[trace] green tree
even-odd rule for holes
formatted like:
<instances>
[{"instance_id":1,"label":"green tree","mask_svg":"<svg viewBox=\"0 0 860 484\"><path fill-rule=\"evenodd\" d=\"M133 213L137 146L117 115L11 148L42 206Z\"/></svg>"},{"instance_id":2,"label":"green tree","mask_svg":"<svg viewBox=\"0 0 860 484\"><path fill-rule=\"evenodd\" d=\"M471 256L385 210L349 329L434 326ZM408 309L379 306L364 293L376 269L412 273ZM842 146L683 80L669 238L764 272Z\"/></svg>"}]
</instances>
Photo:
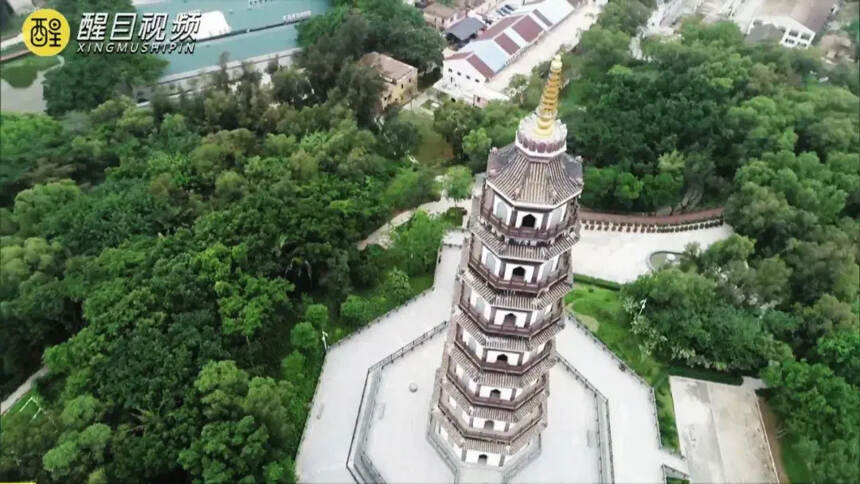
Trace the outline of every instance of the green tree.
<instances>
[{"instance_id":1,"label":"green tree","mask_svg":"<svg viewBox=\"0 0 860 484\"><path fill-rule=\"evenodd\" d=\"M466 199L470 197L473 182L473 178L471 172L467 167L461 166L452 166L447 170L444 184L448 197L458 200Z\"/></svg>"},{"instance_id":2,"label":"green tree","mask_svg":"<svg viewBox=\"0 0 860 484\"><path fill-rule=\"evenodd\" d=\"M492 141L483 128L478 128L469 132L463 139L462 144L464 153L467 157L470 168L474 171L478 171L482 167L486 165L489 151L492 144Z\"/></svg>"},{"instance_id":3,"label":"green tree","mask_svg":"<svg viewBox=\"0 0 860 484\"><path fill-rule=\"evenodd\" d=\"M396 266L412 276L428 272L435 266L438 250L445 228L444 222L437 218L432 218L423 211L417 211L405 227L397 230L393 235L393 244L390 250L391 257L396 262Z\"/></svg>"},{"instance_id":4,"label":"green tree","mask_svg":"<svg viewBox=\"0 0 860 484\"><path fill-rule=\"evenodd\" d=\"M310 304L305 311L305 320L311 323L313 327L323 332L328 326L329 322L329 311L327 306L323 304Z\"/></svg>"},{"instance_id":5,"label":"green tree","mask_svg":"<svg viewBox=\"0 0 860 484\"><path fill-rule=\"evenodd\" d=\"M292 329L290 335L290 341L293 346L301 350L310 356L314 356L319 352L321 344L320 335L311 323L307 322L302 322L295 325Z\"/></svg>"},{"instance_id":6,"label":"green tree","mask_svg":"<svg viewBox=\"0 0 860 484\"><path fill-rule=\"evenodd\" d=\"M340 306L340 315L347 323L354 327L357 327L368 322L371 316L371 309L367 300L359 296L350 294Z\"/></svg>"},{"instance_id":7,"label":"green tree","mask_svg":"<svg viewBox=\"0 0 860 484\"><path fill-rule=\"evenodd\" d=\"M410 296L412 291L408 275L404 272L396 268L392 268L387 274L383 286L383 292L393 305L397 305L405 301Z\"/></svg>"}]
</instances>

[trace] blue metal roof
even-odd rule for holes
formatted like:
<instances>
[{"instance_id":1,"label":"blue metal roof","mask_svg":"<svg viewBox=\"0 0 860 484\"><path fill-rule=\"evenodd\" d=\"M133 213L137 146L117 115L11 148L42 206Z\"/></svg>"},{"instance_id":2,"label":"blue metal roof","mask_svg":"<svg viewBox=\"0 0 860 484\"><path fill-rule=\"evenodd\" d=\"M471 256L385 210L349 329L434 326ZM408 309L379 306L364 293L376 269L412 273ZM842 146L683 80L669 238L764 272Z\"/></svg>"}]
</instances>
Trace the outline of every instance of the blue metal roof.
<instances>
[{"instance_id":1,"label":"blue metal roof","mask_svg":"<svg viewBox=\"0 0 860 484\"><path fill-rule=\"evenodd\" d=\"M495 72L500 71L506 64L510 56L490 38L486 40L472 42L469 46L474 53L489 67Z\"/></svg>"}]
</instances>

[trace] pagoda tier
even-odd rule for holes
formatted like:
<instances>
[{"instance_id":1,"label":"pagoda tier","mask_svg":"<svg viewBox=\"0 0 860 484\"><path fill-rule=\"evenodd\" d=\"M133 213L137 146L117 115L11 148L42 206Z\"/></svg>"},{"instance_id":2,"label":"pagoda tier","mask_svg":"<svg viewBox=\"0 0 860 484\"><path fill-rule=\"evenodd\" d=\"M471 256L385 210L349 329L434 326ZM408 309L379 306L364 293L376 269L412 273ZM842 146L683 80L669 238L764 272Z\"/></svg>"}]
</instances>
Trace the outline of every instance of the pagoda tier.
<instances>
[{"instance_id":1,"label":"pagoda tier","mask_svg":"<svg viewBox=\"0 0 860 484\"><path fill-rule=\"evenodd\" d=\"M581 162L566 153L566 127L555 118L561 79L561 61L557 56L551 64L550 75L538 110L521 121L515 142L504 148L491 150L488 163L488 176L481 193L475 196L469 226L470 234L457 276L454 305L431 412L431 433L450 454L467 464L503 466L534 443L547 424L546 402L549 392L548 372L557 361L553 337L560 331L564 310L563 298L572 286L571 249L579 239L578 198L583 186Z\"/></svg>"}]
</instances>

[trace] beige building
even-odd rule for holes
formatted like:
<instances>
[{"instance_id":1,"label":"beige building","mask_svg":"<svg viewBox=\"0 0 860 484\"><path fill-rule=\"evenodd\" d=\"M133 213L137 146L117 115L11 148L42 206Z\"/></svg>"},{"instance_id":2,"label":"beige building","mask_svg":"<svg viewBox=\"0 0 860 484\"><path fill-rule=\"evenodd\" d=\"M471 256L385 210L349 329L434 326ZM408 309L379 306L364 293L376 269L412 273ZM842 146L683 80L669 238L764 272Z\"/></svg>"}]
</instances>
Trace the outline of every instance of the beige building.
<instances>
[{"instance_id":1,"label":"beige building","mask_svg":"<svg viewBox=\"0 0 860 484\"><path fill-rule=\"evenodd\" d=\"M382 110L393 104L402 104L417 93L417 68L402 62L384 54L376 52L371 52L362 57L360 63L374 68L384 80L384 86L380 100Z\"/></svg>"},{"instance_id":2,"label":"beige building","mask_svg":"<svg viewBox=\"0 0 860 484\"><path fill-rule=\"evenodd\" d=\"M447 6L438 2L429 5L423 9L423 16L426 23L440 31L447 29L457 21L465 17L465 11L458 10L457 8Z\"/></svg>"}]
</instances>

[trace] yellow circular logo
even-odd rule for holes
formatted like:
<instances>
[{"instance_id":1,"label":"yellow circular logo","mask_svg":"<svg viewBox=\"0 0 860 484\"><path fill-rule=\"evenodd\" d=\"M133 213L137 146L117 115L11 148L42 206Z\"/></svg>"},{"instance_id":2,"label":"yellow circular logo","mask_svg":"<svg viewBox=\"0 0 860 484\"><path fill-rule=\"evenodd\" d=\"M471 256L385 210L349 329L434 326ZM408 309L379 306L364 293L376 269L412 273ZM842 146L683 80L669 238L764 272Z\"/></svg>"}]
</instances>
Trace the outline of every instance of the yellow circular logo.
<instances>
[{"instance_id":1,"label":"yellow circular logo","mask_svg":"<svg viewBox=\"0 0 860 484\"><path fill-rule=\"evenodd\" d=\"M40 9L31 13L24 22L22 28L23 39L26 46L31 52L39 56L52 56L61 52L66 46L70 39L70 26L65 17L59 12L53 9Z\"/></svg>"}]
</instances>

